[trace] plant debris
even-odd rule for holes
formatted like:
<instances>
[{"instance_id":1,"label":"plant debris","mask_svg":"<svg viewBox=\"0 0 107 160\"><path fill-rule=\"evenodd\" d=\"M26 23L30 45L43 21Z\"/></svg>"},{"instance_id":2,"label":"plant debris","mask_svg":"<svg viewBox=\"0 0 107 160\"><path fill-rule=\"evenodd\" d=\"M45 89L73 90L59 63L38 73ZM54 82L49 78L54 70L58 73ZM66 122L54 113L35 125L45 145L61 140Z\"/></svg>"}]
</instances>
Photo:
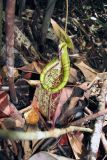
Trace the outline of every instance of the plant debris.
<instances>
[{"instance_id":1,"label":"plant debris","mask_svg":"<svg viewBox=\"0 0 107 160\"><path fill-rule=\"evenodd\" d=\"M43 160L47 159L54 160L106 160L107 158L107 2L104 0L86 0L80 1L58 0L38 0L21 0L1 0L0 3L0 149L0 159L13 160L30 160L39 159Z\"/></svg>"}]
</instances>

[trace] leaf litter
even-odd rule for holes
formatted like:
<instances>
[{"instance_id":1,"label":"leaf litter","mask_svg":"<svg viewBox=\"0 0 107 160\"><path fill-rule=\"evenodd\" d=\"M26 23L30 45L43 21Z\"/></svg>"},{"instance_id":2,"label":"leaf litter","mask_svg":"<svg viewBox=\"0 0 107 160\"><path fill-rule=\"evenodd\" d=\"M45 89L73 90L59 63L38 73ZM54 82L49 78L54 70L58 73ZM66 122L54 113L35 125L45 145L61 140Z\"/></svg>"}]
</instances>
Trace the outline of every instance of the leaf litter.
<instances>
[{"instance_id":1,"label":"leaf litter","mask_svg":"<svg viewBox=\"0 0 107 160\"><path fill-rule=\"evenodd\" d=\"M53 15L49 15L53 18L48 20L48 15L46 18L46 24L42 24L45 7L48 5L45 0L43 2L35 1L26 1L26 3L19 1L16 4L16 13L14 26L15 42L14 48L15 52L14 54L15 60L13 77L14 75L14 82L18 103L16 104L12 101L10 87L8 84L8 79L9 71L7 68L5 51L6 50L4 29L0 37L0 43L2 38L2 50L0 47L0 127L1 125L0 132L1 137L0 140L0 146L2 150L0 153L0 159L22 159L26 160L43 159L56 159L60 160L73 159L106 159L107 147L107 127L106 118L107 110L106 106L107 94L106 84L107 76L107 60L106 53L107 49L106 38L107 19L106 12L106 2L100 2L96 4L96 1L91 3L90 1L76 2L69 2L69 9L70 7L67 25L67 36L63 29L66 21L64 13L67 9L64 1L60 3L55 1L52 5L55 5ZM56 93L53 94L43 88L40 82L40 75L46 64L48 64L52 59L56 57L60 59L60 53L58 49L59 41L64 41L68 44L69 48L74 48L74 54L68 49L70 60L70 72L69 79L65 87ZM48 28L46 37L42 35L42 28L46 29ZM47 8L45 17L48 14L51 7ZM7 23L4 17L2 17L3 23ZM52 26L47 24L48 21L51 22ZM63 68L61 71L61 76L63 76ZM57 83L60 83L61 78L59 78ZM54 29L56 33L53 32L52 25Z\"/></svg>"}]
</instances>

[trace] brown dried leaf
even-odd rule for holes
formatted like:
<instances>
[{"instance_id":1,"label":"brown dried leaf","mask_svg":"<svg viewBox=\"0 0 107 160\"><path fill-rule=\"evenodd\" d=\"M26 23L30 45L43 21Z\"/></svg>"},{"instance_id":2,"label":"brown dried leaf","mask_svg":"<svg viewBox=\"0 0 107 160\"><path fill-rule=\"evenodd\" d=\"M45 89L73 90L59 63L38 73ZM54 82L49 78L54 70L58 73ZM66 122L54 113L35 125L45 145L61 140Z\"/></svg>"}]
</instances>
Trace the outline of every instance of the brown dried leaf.
<instances>
[{"instance_id":1,"label":"brown dried leaf","mask_svg":"<svg viewBox=\"0 0 107 160\"><path fill-rule=\"evenodd\" d=\"M0 118L3 118L9 116L11 111L10 110L9 102L9 98L7 93L3 91L0 91Z\"/></svg>"},{"instance_id":2,"label":"brown dried leaf","mask_svg":"<svg viewBox=\"0 0 107 160\"><path fill-rule=\"evenodd\" d=\"M38 80L25 80L30 84L28 85L35 86L36 86L40 84L40 81Z\"/></svg>"},{"instance_id":3,"label":"brown dried leaf","mask_svg":"<svg viewBox=\"0 0 107 160\"><path fill-rule=\"evenodd\" d=\"M61 93L60 96L59 102L56 109L53 121L54 121L54 125L57 118L57 116L58 118L60 114L63 106L64 104L70 96L72 93L73 89L69 88L64 88Z\"/></svg>"},{"instance_id":4,"label":"brown dried leaf","mask_svg":"<svg viewBox=\"0 0 107 160\"><path fill-rule=\"evenodd\" d=\"M39 105L37 97L34 95L33 100L31 104L32 108L36 111L38 111L39 107Z\"/></svg>"},{"instance_id":5,"label":"brown dried leaf","mask_svg":"<svg viewBox=\"0 0 107 160\"><path fill-rule=\"evenodd\" d=\"M38 61L38 62L35 61L25 66L18 68L16 68L25 72L30 72L40 74L41 73L44 66L44 64Z\"/></svg>"},{"instance_id":6,"label":"brown dried leaf","mask_svg":"<svg viewBox=\"0 0 107 160\"><path fill-rule=\"evenodd\" d=\"M77 72L78 71L74 68L70 68L70 69L69 82L73 83L73 84L78 81Z\"/></svg>"},{"instance_id":7,"label":"brown dried leaf","mask_svg":"<svg viewBox=\"0 0 107 160\"><path fill-rule=\"evenodd\" d=\"M1 71L1 75L3 78L7 78L8 74L6 73L8 73L6 65L5 67L4 65ZM14 77L16 78L20 77L19 76L18 70L14 68Z\"/></svg>"},{"instance_id":8,"label":"brown dried leaf","mask_svg":"<svg viewBox=\"0 0 107 160\"><path fill-rule=\"evenodd\" d=\"M68 139L71 147L75 156L76 159L80 159L80 155L82 154L82 149L83 145L81 141L79 136L66 134L68 135Z\"/></svg>"},{"instance_id":9,"label":"brown dried leaf","mask_svg":"<svg viewBox=\"0 0 107 160\"><path fill-rule=\"evenodd\" d=\"M32 75L32 74L33 73L30 72L26 73L23 77L23 79L30 79Z\"/></svg>"},{"instance_id":10,"label":"brown dried leaf","mask_svg":"<svg viewBox=\"0 0 107 160\"><path fill-rule=\"evenodd\" d=\"M60 96L58 104L56 108L56 109L53 121L55 125L56 120L59 116L60 115L63 108L63 106L68 99L71 95L73 91L74 88L64 88L61 93ZM71 101L70 102L69 106L66 110L65 113L69 114L69 109L72 109L77 103L79 99L82 99L83 100L85 95L86 98L89 98L89 93L87 92L84 93L84 96L82 97L78 97L76 96L72 97ZM87 85L88 87L87 82L85 82L79 85L76 86L84 90L85 91L87 90ZM65 116L65 114L61 114L63 115L62 118L66 117Z\"/></svg>"},{"instance_id":11,"label":"brown dried leaf","mask_svg":"<svg viewBox=\"0 0 107 160\"><path fill-rule=\"evenodd\" d=\"M97 73L96 71L87 65L82 61L78 63L75 63L75 64L83 73L86 79L86 81L91 81L96 77Z\"/></svg>"},{"instance_id":12,"label":"brown dried leaf","mask_svg":"<svg viewBox=\"0 0 107 160\"><path fill-rule=\"evenodd\" d=\"M25 122L23 118L22 117L22 116L16 108L12 103L10 103L8 94L6 92L2 91L0 91L0 117L1 119L2 117L1 121L5 120L3 118L10 117L14 119L17 127L23 127L24 126L24 122Z\"/></svg>"},{"instance_id":13,"label":"brown dried leaf","mask_svg":"<svg viewBox=\"0 0 107 160\"><path fill-rule=\"evenodd\" d=\"M24 117L23 119L21 114L17 109L12 103L9 103L10 111L11 109L10 116L11 117L14 119L15 119L16 123L16 126L21 127L23 127L25 123Z\"/></svg>"}]
</instances>

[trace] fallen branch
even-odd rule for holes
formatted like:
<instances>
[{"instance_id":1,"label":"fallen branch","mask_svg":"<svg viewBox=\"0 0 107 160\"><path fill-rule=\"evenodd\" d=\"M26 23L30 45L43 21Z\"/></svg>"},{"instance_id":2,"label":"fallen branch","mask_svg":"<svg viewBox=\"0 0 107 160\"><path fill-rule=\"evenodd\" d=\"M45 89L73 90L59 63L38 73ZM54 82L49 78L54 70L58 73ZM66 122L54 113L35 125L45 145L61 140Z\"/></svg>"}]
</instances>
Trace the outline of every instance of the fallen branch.
<instances>
[{"instance_id":1,"label":"fallen branch","mask_svg":"<svg viewBox=\"0 0 107 160\"><path fill-rule=\"evenodd\" d=\"M2 130L0 128L0 136L2 136L2 138L18 139L23 140L35 140L46 139L52 137L56 137L56 138L60 136L69 132L78 131L80 131L92 133L93 130L89 128L79 127L73 126L71 126L66 128L60 129L58 129L56 128L52 130L48 131L43 131L27 132L20 132L16 131Z\"/></svg>"},{"instance_id":2,"label":"fallen branch","mask_svg":"<svg viewBox=\"0 0 107 160\"><path fill-rule=\"evenodd\" d=\"M104 120L104 118L102 117L98 117L100 118L96 121L94 131L92 136L91 139L90 153L89 154L90 160L96 160L97 159L97 155L99 147L101 137L103 124Z\"/></svg>"},{"instance_id":3,"label":"fallen branch","mask_svg":"<svg viewBox=\"0 0 107 160\"><path fill-rule=\"evenodd\" d=\"M99 148L101 138L103 125L105 119L105 115L104 115L100 117L99 117L95 123L95 126L93 134L91 138L90 154L90 160L95 160L97 159L97 155ZM106 105L106 101L107 87L107 81L106 79L103 83L103 87L102 85L100 96L98 96L99 104L99 110L103 110L104 109Z\"/></svg>"}]
</instances>

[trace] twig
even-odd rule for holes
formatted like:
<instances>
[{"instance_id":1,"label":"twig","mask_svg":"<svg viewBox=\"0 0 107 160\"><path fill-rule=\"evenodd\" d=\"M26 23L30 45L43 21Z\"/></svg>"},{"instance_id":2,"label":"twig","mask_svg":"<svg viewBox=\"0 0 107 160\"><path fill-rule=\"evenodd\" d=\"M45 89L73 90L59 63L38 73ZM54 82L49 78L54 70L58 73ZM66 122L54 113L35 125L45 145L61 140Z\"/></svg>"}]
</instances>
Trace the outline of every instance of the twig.
<instances>
[{"instance_id":1,"label":"twig","mask_svg":"<svg viewBox=\"0 0 107 160\"><path fill-rule=\"evenodd\" d=\"M71 125L73 125L77 126L82 125L88 122L88 121L93 120L100 116L102 116L106 114L107 114L107 109L105 109L103 110L98 112L92 115L87 116L78 120L71 123Z\"/></svg>"},{"instance_id":2,"label":"twig","mask_svg":"<svg viewBox=\"0 0 107 160\"><path fill-rule=\"evenodd\" d=\"M89 89L94 85L96 81L100 80L100 77L96 76L95 79L86 87Z\"/></svg>"},{"instance_id":3,"label":"twig","mask_svg":"<svg viewBox=\"0 0 107 160\"><path fill-rule=\"evenodd\" d=\"M7 59L6 64L7 62L8 75L8 79L10 91L10 97L13 103L16 104L17 104L18 100L17 100L15 88L14 83L14 55L13 51L14 43L14 24L15 10L15 6L16 0L9 0L7 1L6 10L6 55Z\"/></svg>"},{"instance_id":4,"label":"twig","mask_svg":"<svg viewBox=\"0 0 107 160\"><path fill-rule=\"evenodd\" d=\"M84 108L86 109L84 109L86 113L89 113L87 114L92 115L93 112L87 107Z\"/></svg>"},{"instance_id":5,"label":"twig","mask_svg":"<svg viewBox=\"0 0 107 160\"><path fill-rule=\"evenodd\" d=\"M105 117L105 115L102 115L104 116L98 118L95 124L95 126L93 134L91 138L90 154L90 160L95 160L97 159L97 155L100 143L102 132L103 125ZM103 110L105 108L106 104L105 98L107 93L107 81L106 79L103 83L103 84L100 95L98 98L99 102L99 110Z\"/></svg>"},{"instance_id":6,"label":"twig","mask_svg":"<svg viewBox=\"0 0 107 160\"><path fill-rule=\"evenodd\" d=\"M91 143L89 156L89 160L96 160L97 159L97 155L99 147L101 135L102 134L102 130L104 119L104 117L98 117L101 118L96 121L94 130L93 134L91 138Z\"/></svg>"},{"instance_id":7,"label":"twig","mask_svg":"<svg viewBox=\"0 0 107 160\"><path fill-rule=\"evenodd\" d=\"M20 110L19 112L22 114L30 110L31 110L32 106L29 106L25 108Z\"/></svg>"},{"instance_id":8,"label":"twig","mask_svg":"<svg viewBox=\"0 0 107 160\"><path fill-rule=\"evenodd\" d=\"M69 132L78 131L88 132L92 133L92 129L88 128L81 127L72 126L62 129L58 129L56 128L52 130L48 131L45 131L41 132L43 131L29 132L23 132L19 131L21 132L16 131L2 130L0 128L0 136L4 137L5 138L15 139L28 140L37 140L44 139L52 137L56 137L56 138L60 136Z\"/></svg>"}]
</instances>

